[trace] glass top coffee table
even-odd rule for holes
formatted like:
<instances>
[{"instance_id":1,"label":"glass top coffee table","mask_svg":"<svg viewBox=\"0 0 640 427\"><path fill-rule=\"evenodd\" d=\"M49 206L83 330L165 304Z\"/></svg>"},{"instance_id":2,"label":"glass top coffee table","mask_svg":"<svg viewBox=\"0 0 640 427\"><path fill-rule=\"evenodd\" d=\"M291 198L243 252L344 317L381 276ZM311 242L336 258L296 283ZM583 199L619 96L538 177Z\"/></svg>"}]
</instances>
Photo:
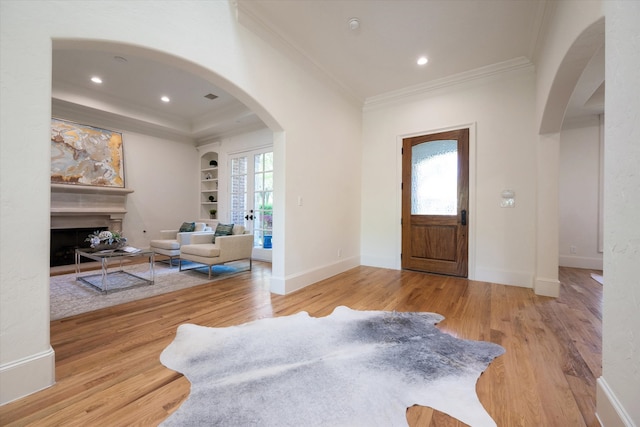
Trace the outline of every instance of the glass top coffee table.
<instances>
[{"instance_id":1,"label":"glass top coffee table","mask_svg":"<svg viewBox=\"0 0 640 427\"><path fill-rule=\"evenodd\" d=\"M76 280L80 281L93 287L105 294L111 291L121 290L141 285L153 285L155 280L154 265L154 252L147 250L140 250L132 253L118 250L96 251L89 249L75 249L75 264ZM148 277L144 277L140 275L125 271L123 268L123 261L147 257L149 266ZM80 261L82 257L97 261L101 263L101 272L97 274L93 274L81 276ZM109 271L109 262L113 264L118 263L118 269Z\"/></svg>"}]
</instances>

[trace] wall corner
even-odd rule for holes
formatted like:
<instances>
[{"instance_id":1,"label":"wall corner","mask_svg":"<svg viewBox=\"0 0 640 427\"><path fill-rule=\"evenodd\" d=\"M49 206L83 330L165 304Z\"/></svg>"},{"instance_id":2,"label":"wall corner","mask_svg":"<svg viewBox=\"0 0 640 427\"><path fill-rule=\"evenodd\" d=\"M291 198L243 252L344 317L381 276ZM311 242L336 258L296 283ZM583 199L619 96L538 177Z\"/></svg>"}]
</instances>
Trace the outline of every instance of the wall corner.
<instances>
[{"instance_id":1,"label":"wall corner","mask_svg":"<svg viewBox=\"0 0 640 427\"><path fill-rule=\"evenodd\" d=\"M622 406L613 392L609 387L606 381L603 377L597 378L596 389L596 415L601 425L608 427L633 427L634 425L631 419Z\"/></svg>"},{"instance_id":2,"label":"wall corner","mask_svg":"<svg viewBox=\"0 0 640 427\"><path fill-rule=\"evenodd\" d=\"M560 287L560 283L557 279L541 278L536 278L534 282L534 292L536 295L556 298L559 297Z\"/></svg>"},{"instance_id":3,"label":"wall corner","mask_svg":"<svg viewBox=\"0 0 640 427\"><path fill-rule=\"evenodd\" d=\"M55 352L50 346L48 350L14 362L0 366L0 406L49 387L55 383Z\"/></svg>"}]
</instances>

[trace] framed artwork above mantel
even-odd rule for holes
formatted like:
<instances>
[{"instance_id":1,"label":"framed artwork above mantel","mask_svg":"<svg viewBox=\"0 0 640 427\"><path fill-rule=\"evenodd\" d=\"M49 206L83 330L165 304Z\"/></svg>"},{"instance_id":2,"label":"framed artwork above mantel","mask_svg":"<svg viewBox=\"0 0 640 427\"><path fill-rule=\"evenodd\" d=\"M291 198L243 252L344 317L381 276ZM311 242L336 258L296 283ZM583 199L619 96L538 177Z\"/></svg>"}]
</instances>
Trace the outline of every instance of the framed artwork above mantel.
<instances>
[{"instance_id":1,"label":"framed artwork above mantel","mask_svg":"<svg viewBox=\"0 0 640 427\"><path fill-rule=\"evenodd\" d=\"M125 188L124 171L123 146L122 133L60 119L52 118L51 123L51 184L61 184Z\"/></svg>"}]
</instances>

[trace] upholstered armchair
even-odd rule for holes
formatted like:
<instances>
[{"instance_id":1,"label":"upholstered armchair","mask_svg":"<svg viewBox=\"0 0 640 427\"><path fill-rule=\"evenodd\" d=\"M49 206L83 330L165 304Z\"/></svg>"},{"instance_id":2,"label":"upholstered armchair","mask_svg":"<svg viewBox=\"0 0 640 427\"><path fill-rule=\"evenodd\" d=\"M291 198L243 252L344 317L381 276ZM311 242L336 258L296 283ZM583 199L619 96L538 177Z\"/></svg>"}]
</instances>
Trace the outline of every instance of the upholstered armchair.
<instances>
[{"instance_id":1,"label":"upholstered armchair","mask_svg":"<svg viewBox=\"0 0 640 427\"><path fill-rule=\"evenodd\" d=\"M235 225L231 235L221 235L215 236L215 243L212 241L214 236L201 234L191 236L191 243L180 246L179 270L183 271L182 264L182 260L185 260L209 266L208 273L210 279L213 265L223 264L228 262L245 259L249 260L249 271L252 267L252 251L254 242L252 233L246 232L243 226Z\"/></svg>"},{"instance_id":2,"label":"upholstered armchair","mask_svg":"<svg viewBox=\"0 0 640 427\"><path fill-rule=\"evenodd\" d=\"M150 250L157 254L160 254L169 257L169 265L173 267L173 258L180 256L180 248L182 245L191 243L192 236L197 235L205 235L212 239L217 222L213 223L195 222L193 231L169 230L160 230L160 239L150 240Z\"/></svg>"}]
</instances>

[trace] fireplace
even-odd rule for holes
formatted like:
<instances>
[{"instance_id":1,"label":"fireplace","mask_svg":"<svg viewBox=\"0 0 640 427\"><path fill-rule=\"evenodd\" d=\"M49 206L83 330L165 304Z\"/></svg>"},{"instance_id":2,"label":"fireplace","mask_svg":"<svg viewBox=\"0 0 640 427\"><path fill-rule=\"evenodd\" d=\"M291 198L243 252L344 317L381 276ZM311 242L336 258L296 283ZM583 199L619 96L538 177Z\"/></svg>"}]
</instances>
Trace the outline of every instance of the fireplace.
<instances>
[{"instance_id":1,"label":"fireplace","mask_svg":"<svg viewBox=\"0 0 640 427\"><path fill-rule=\"evenodd\" d=\"M51 184L51 266L74 264L74 253L76 247L88 247L88 243L83 240L91 233L97 230L107 230L121 233L123 220L126 213L126 196L134 191L133 190L122 188L58 184Z\"/></svg>"},{"instance_id":2,"label":"fireplace","mask_svg":"<svg viewBox=\"0 0 640 427\"><path fill-rule=\"evenodd\" d=\"M50 267L68 265L74 264L75 260L75 250L81 248L89 248L91 243L85 240L88 235L96 231L102 231L107 230L107 227L100 227L96 228L77 228L51 229L50 260ZM92 261L87 258L81 258L81 262Z\"/></svg>"}]
</instances>

